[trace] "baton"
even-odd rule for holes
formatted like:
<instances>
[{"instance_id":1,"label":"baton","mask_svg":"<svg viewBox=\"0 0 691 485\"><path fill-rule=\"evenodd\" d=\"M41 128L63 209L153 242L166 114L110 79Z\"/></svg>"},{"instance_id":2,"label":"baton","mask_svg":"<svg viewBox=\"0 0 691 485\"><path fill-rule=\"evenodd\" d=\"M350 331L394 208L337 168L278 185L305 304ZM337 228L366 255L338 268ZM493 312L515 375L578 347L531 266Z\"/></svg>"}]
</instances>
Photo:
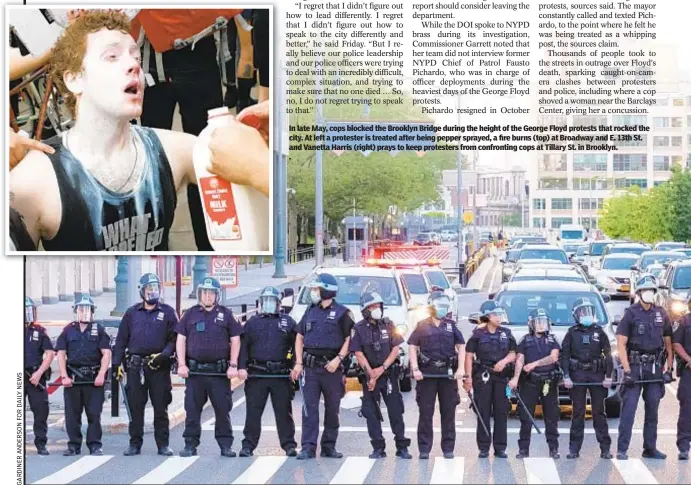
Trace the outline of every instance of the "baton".
<instances>
[{"instance_id":1,"label":"baton","mask_svg":"<svg viewBox=\"0 0 691 485\"><path fill-rule=\"evenodd\" d=\"M193 371L189 371L189 375L209 376L222 377L226 377L227 379L227 374L225 373L205 373Z\"/></svg>"},{"instance_id":2,"label":"baton","mask_svg":"<svg viewBox=\"0 0 691 485\"><path fill-rule=\"evenodd\" d=\"M648 380L637 380L628 382L631 384L635 384L658 383L664 383L664 379L652 379ZM602 386L602 381L598 382L573 383L573 387L580 386ZM615 381L611 383L611 386L620 385L624 385L628 384L624 381Z\"/></svg>"},{"instance_id":3,"label":"baton","mask_svg":"<svg viewBox=\"0 0 691 485\"><path fill-rule=\"evenodd\" d=\"M516 395L517 399L522 406L526 414L530 420L532 424L536 430L538 434L542 434L540 429L537 425L533 417L530 412L529 412L527 407L519 393L520 392L514 391L515 396Z\"/></svg>"},{"instance_id":4,"label":"baton","mask_svg":"<svg viewBox=\"0 0 691 485\"><path fill-rule=\"evenodd\" d=\"M121 379L116 379L118 382L123 398L123 402L128 416L128 420L131 422L132 421L130 408L126 391L125 386Z\"/></svg>"},{"instance_id":5,"label":"baton","mask_svg":"<svg viewBox=\"0 0 691 485\"><path fill-rule=\"evenodd\" d=\"M423 374L423 379L429 378L436 379L453 379L454 377L453 375L445 374Z\"/></svg>"},{"instance_id":6,"label":"baton","mask_svg":"<svg viewBox=\"0 0 691 485\"><path fill-rule=\"evenodd\" d=\"M304 417L307 418L308 416L308 410L305 399L304 388L304 377L305 379L304 368L303 371L299 377L298 378L298 382L299 386L302 396L302 409Z\"/></svg>"},{"instance_id":7,"label":"baton","mask_svg":"<svg viewBox=\"0 0 691 485\"><path fill-rule=\"evenodd\" d=\"M45 386L42 385L39 379L39 383L34 387L38 387L41 391L45 390ZM31 374L27 371L25 369L25 375L30 378L31 378Z\"/></svg>"},{"instance_id":8,"label":"baton","mask_svg":"<svg viewBox=\"0 0 691 485\"><path fill-rule=\"evenodd\" d=\"M467 393L471 404L475 409L475 410L478 420L482 426L487 436L489 437L491 436L487 426L484 421L481 415L478 407L475 401L473 396L473 392L469 391Z\"/></svg>"},{"instance_id":9,"label":"baton","mask_svg":"<svg viewBox=\"0 0 691 485\"><path fill-rule=\"evenodd\" d=\"M284 378L290 378L290 374L279 374L275 375L267 374L248 374L247 379L254 378L263 378L267 379Z\"/></svg>"}]
</instances>

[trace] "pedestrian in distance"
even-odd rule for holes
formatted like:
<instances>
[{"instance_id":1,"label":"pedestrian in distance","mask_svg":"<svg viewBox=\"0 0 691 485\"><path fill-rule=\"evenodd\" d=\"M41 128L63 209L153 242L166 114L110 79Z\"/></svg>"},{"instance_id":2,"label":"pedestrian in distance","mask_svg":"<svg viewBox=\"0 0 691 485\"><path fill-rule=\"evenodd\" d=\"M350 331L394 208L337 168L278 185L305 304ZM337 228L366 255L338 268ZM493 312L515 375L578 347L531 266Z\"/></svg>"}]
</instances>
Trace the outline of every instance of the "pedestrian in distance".
<instances>
[{"instance_id":1,"label":"pedestrian in distance","mask_svg":"<svg viewBox=\"0 0 691 485\"><path fill-rule=\"evenodd\" d=\"M551 328L550 319L546 311L540 307L531 312L528 318L529 333L525 335L518 345L514 376L508 384L512 390L518 389L518 396L526 406L521 406L520 415L521 423L518 442L519 452L515 457L521 459L529 457L529 452L535 407L539 399L542 406L546 430L545 434L549 450L550 458L559 459L559 438L558 425L560 413L558 398L558 385L560 378L558 364L560 347L554 336L550 332Z\"/></svg>"},{"instance_id":2,"label":"pedestrian in distance","mask_svg":"<svg viewBox=\"0 0 691 485\"><path fill-rule=\"evenodd\" d=\"M125 392L131 415L129 427L130 442L124 456L140 455L143 442L145 407L150 398L154 413L154 437L159 455L172 457L173 453L169 446L169 429L168 406L172 401L171 362L175 349L176 339L175 329L178 323L177 314L172 307L160 301L161 282L154 273L146 273L139 279L139 294L142 301L127 309L120 322L113 352L113 370L118 380L123 379L126 371L127 377Z\"/></svg>"},{"instance_id":3,"label":"pedestrian in distance","mask_svg":"<svg viewBox=\"0 0 691 485\"><path fill-rule=\"evenodd\" d=\"M565 388L569 389L572 402L572 416L569 439L569 452L566 459L579 458L584 436L586 405L586 395L590 393L593 423L597 440L600 446L600 456L604 459L611 459L611 442L605 410L605 400L612 383L613 364L609 339L603 329L598 323L598 316L596 306L586 298L579 298L574 302L572 313L576 324L569 328L562 342L561 361Z\"/></svg>"},{"instance_id":4,"label":"pedestrian in distance","mask_svg":"<svg viewBox=\"0 0 691 485\"><path fill-rule=\"evenodd\" d=\"M451 312L451 301L443 292L435 291L427 298L430 309L430 316L418 322L415 329L408 340L412 375L416 382L416 399L419 409L418 432L417 436L420 459L428 459L433 443L433 420L436 403L438 399L441 421L441 448L445 459L453 459L456 438L455 421L455 410L461 399L458 390L458 381L462 379L463 372L458 363L464 361L464 353L465 341L455 321L448 316Z\"/></svg>"},{"instance_id":5,"label":"pedestrian in distance","mask_svg":"<svg viewBox=\"0 0 691 485\"><path fill-rule=\"evenodd\" d=\"M102 456L102 437L101 416L105 395L104 385L111 358L110 339L102 324L94 322L95 305L92 298L84 292L75 302L73 308L76 319L64 328L56 343L61 380L64 388L65 424L68 436L68 446L63 455L72 456L81 454L82 436L81 428L82 420L82 412L86 413L88 424L86 438L86 443L91 455Z\"/></svg>"},{"instance_id":6,"label":"pedestrian in distance","mask_svg":"<svg viewBox=\"0 0 691 485\"><path fill-rule=\"evenodd\" d=\"M621 392L622 402L616 460L626 460L639 399L642 393L645 404L645 413L643 431L643 458L665 459L666 455L657 449L657 432L659 404L665 393L665 384L672 382L673 353L672 348L672 325L668 315L664 309L654 304L654 297L658 289L655 277L646 274L636 284L636 294L639 301L628 307L617 327L617 343L619 356L624 374Z\"/></svg>"},{"instance_id":7,"label":"pedestrian in distance","mask_svg":"<svg viewBox=\"0 0 691 485\"><path fill-rule=\"evenodd\" d=\"M382 397L387 407L390 425L394 435L396 446L396 456L406 459L413 458L408 450L411 440L405 437L404 405L399 383L402 370L399 359L400 345L404 341L392 321L383 316L384 304L382 297L378 293L366 292L361 295L360 306L363 319L353 327L350 344L350 351L354 353L359 366L359 379L363 388L362 406L361 413L366 420L373 451L368 457L374 459L386 457L385 444L381 424L383 420L380 405Z\"/></svg>"},{"instance_id":8,"label":"pedestrian in distance","mask_svg":"<svg viewBox=\"0 0 691 485\"><path fill-rule=\"evenodd\" d=\"M513 365L515 361L517 344L509 328L503 327L502 323L508 323L506 311L493 300L488 300L481 305L480 325L474 330L465 347L465 354L463 387L468 394L472 391L477 408L475 412L478 420L476 438L479 451L478 458L488 458L490 445L493 444L495 458L506 458L508 417L511 406L506 390L508 381L513 375ZM494 419L493 437L484 430L489 431L491 415Z\"/></svg>"},{"instance_id":9,"label":"pedestrian in distance","mask_svg":"<svg viewBox=\"0 0 691 485\"><path fill-rule=\"evenodd\" d=\"M25 316L24 321L25 327L24 362L24 396L28 399L30 408L34 417L33 427L35 447L39 455L50 455L47 446L47 420L49 416L49 399L46 384L50 377L50 366L55 353L50 339L46 333L46 329L37 323L37 307L31 298L25 297Z\"/></svg>"},{"instance_id":10,"label":"pedestrian in distance","mask_svg":"<svg viewBox=\"0 0 691 485\"><path fill-rule=\"evenodd\" d=\"M210 399L215 415L215 437L223 457L235 457L236 453L232 449L234 439L231 425L230 414L232 407L232 393L229 381L238 376L238 362L243 328L235 319L230 309L220 303L221 286L217 279L206 276L197 287L198 304L186 310L179 322L176 330L177 334L176 351L178 363L178 374L185 379L185 407L186 417L183 435L185 446L179 456L187 457L196 455L201 436L201 413L206 402Z\"/></svg>"},{"instance_id":11,"label":"pedestrian in distance","mask_svg":"<svg viewBox=\"0 0 691 485\"><path fill-rule=\"evenodd\" d=\"M292 353L294 349L296 322L288 314L281 314L281 294L276 287L268 286L261 290L259 301L259 313L253 316L246 322L241 339L241 350L238 368L240 377L245 380L245 392L247 408L242 446L239 457L251 457L258 444L261 432L261 419L270 394L276 422L280 446L290 458L296 456L295 426L292 411L292 402L294 395L293 383L288 379L292 366Z\"/></svg>"},{"instance_id":12,"label":"pedestrian in distance","mask_svg":"<svg viewBox=\"0 0 691 485\"><path fill-rule=\"evenodd\" d=\"M342 458L343 454L335 450L340 425L339 418L340 403L345 393L345 380L343 364L347 357L351 331L354 324L352 314L347 308L336 301L338 282L332 275L321 272L310 285L310 296L312 304L302 318L298 325L295 348L296 363L291 375L294 382L299 379L303 398L301 450L296 458L301 460L314 458L316 454L317 440L319 432L319 413L320 395L324 400L324 429L321 439L321 457Z\"/></svg>"}]
</instances>

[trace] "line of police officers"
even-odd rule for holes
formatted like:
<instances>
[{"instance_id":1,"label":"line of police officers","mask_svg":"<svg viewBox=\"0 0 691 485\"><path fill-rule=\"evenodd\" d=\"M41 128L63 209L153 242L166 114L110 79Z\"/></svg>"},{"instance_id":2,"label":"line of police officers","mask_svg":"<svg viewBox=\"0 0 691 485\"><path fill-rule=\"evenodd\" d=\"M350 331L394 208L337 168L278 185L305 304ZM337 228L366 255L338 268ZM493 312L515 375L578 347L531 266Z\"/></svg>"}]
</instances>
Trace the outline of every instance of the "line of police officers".
<instances>
[{"instance_id":1,"label":"line of police officers","mask_svg":"<svg viewBox=\"0 0 691 485\"><path fill-rule=\"evenodd\" d=\"M125 393L130 411L130 443L125 456L140 454L143 441L143 417L147 399L151 399L154 415L154 437L160 455L170 456L167 407L172 400L170 372L175 352L180 376L186 379L184 446L180 456L196 456L201 434L200 418L203 407L209 399L215 412L215 437L223 456L234 457L231 422L232 394L229 380L237 376L245 380L247 412L240 457L252 456L261 435L261 417L270 394L281 446L287 455L307 460L316 456L320 397L324 398L324 430L320 441L322 457L342 458L335 446L338 436L340 402L345 392L345 374L350 353L354 353L363 390L361 414L366 420L373 450L370 458L386 457L380 401L385 400L399 458L411 459L403 418L404 408L399 383L403 372L399 357L402 339L393 322L383 316L384 304L380 294L363 292L360 303L363 319L356 324L349 310L335 301L339 282L330 274L321 273L310 284L311 305L299 323L281 312L281 292L267 286L260 295L260 311L242 327L229 309L219 303L221 287L215 278L205 278L197 288L198 304L187 310L178 323L175 310L160 301L160 282L154 274L144 274L139 282L142 302L128 309L123 317L113 351L113 368L120 380L126 371ZM433 443L433 414L438 399L441 418L441 448L445 458L452 458L455 444L455 410L460 401L458 382L462 382L477 416L477 442L480 458L488 457L491 444L496 458L506 458L508 416L514 395L520 403L519 459L528 456L536 402L542 404L550 457L559 459L558 424L559 415L558 388L560 381L570 390L573 406L568 459L578 458L583 441L586 393L590 393L595 431L603 459L612 458L604 401L612 384L613 364L609 339L598 322L598 308L586 299L578 299L572 309L575 322L560 345L551 333L550 318L544 308L533 309L528 318L529 333L517 344L508 327L506 311L491 300L482 304L479 324L466 344L454 320L449 318L451 302L442 292L433 292L428 300L431 315L418 323L408 340L412 377L417 381L416 398L419 409L417 441L421 459L428 459ZM617 328L617 346L623 370L617 459L626 460L637 403L642 392L645 406L643 457L661 459L667 457L656 448L658 407L667 383L672 382L673 355L676 351L680 409L677 438L680 460L687 460L691 441L691 313L673 328L665 310L653 304L657 286L646 276L637 285L638 302L628 308ZM74 304L76 320L65 327L56 344L65 400L65 422L69 441L65 456L81 454L81 413L86 411L88 422L86 444L91 454L102 455L100 417L104 399L104 382L110 362L110 342L103 326L93 321L95 302L84 294ZM25 298L25 390L34 418L35 444L39 455L47 455L48 380L54 351L44 329L36 323L36 306ZM294 396L293 382L299 382L303 394L301 451L298 455L291 401Z\"/></svg>"}]
</instances>

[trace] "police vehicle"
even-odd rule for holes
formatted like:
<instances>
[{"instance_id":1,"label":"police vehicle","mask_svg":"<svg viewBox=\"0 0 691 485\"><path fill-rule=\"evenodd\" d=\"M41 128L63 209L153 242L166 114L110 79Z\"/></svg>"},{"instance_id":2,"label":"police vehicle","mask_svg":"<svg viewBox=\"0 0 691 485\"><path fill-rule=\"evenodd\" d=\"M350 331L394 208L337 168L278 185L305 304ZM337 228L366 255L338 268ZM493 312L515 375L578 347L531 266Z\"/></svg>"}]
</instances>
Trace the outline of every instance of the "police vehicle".
<instances>
[{"instance_id":1,"label":"police vehicle","mask_svg":"<svg viewBox=\"0 0 691 485\"><path fill-rule=\"evenodd\" d=\"M298 323L310 305L310 292L308 284L320 272L331 274L338 282L339 286L336 301L345 306L352 312L355 322L361 321L362 317L359 305L361 294L366 291L379 293L384 301L384 316L389 318L405 341L400 347L400 360L404 370L400 384L401 391L408 392L412 387L408 357L407 340L418 322L429 316L428 306L417 303L408 290L403 280L404 270L398 267L413 264L413 261L379 260L368 260L367 264L360 266L318 267L306 278L298 292L289 313Z\"/></svg>"},{"instance_id":2,"label":"police vehicle","mask_svg":"<svg viewBox=\"0 0 691 485\"><path fill-rule=\"evenodd\" d=\"M507 325L518 342L529 332L527 322L530 312L540 307L546 310L551 320L551 332L560 343L570 327L575 324L572 312L574 302L580 298L586 298L594 304L596 311L596 320L608 336L612 347L612 355L617 373L612 380L621 381L617 376L622 374L617 352L614 322L609 316L605 303L609 298L600 294L591 284L572 281L535 280L510 282L502 285L496 294L489 296L506 310L509 321ZM615 388L611 388L605 401L607 416L611 418L619 417L620 409L620 400ZM569 391L560 385L559 392L559 400L561 406L571 406ZM479 312L468 316L472 324L479 320Z\"/></svg>"}]
</instances>

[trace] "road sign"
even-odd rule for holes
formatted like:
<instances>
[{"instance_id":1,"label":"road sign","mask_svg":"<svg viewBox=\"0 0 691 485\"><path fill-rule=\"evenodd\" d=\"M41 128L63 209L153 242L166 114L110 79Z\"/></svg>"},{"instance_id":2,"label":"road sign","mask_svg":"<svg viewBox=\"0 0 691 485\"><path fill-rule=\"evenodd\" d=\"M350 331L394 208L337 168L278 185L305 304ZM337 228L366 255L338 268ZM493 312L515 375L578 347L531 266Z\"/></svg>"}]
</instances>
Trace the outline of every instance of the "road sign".
<instances>
[{"instance_id":1,"label":"road sign","mask_svg":"<svg viewBox=\"0 0 691 485\"><path fill-rule=\"evenodd\" d=\"M216 277L223 288L233 288L238 286L238 271L237 258L235 257L221 256L213 256L211 259L211 276Z\"/></svg>"},{"instance_id":2,"label":"road sign","mask_svg":"<svg viewBox=\"0 0 691 485\"><path fill-rule=\"evenodd\" d=\"M472 211L465 211L463 215L463 220L465 224L470 224L472 223L474 219L474 215Z\"/></svg>"}]
</instances>

